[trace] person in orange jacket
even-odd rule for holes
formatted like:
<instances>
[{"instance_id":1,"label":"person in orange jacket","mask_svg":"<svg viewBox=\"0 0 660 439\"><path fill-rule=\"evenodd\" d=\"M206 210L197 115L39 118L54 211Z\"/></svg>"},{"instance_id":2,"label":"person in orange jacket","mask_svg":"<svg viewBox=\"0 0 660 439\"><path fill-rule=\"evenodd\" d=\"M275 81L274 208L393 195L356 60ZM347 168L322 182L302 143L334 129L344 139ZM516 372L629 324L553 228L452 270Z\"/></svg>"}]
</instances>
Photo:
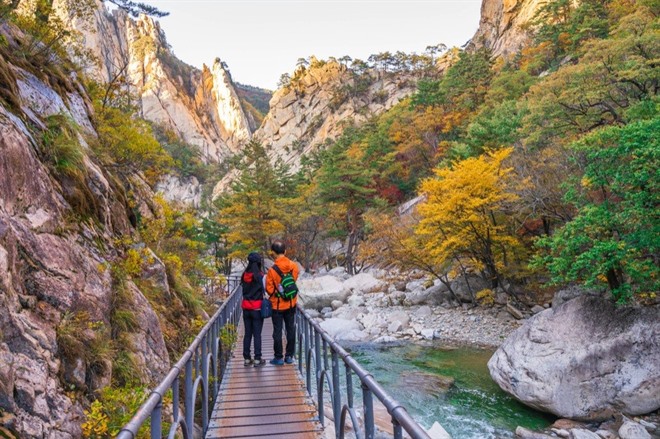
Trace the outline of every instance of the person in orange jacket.
<instances>
[{"instance_id":1,"label":"person in orange jacket","mask_svg":"<svg viewBox=\"0 0 660 439\"><path fill-rule=\"evenodd\" d=\"M273 326L274 355L275 357L269 362L274 365L292 364L295 351L295 319L297 296L289 300L279 297L278 294L281 282L281 276L271 267L268 271L266 277L266 290L273 308L272 320ZM274 264L279 268L283 275L291 273L295 281L298 279L299 272L298 265L285 256L286 250L285 244L281 240L276 240L271 244L271 249L275 256ZM283 356L282 330L284 326L286 333L286 349Z\"/></svg>"}]
</instances>

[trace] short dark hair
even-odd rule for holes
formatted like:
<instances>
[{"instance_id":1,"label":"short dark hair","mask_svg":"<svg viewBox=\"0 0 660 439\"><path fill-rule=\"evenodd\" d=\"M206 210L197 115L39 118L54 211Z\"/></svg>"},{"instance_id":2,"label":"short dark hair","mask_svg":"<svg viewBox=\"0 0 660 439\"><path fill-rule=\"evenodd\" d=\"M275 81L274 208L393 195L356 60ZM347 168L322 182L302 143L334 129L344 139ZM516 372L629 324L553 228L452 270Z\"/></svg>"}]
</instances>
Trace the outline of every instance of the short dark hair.
<instances>
[{"instance_id":1,"label":"short dark hair","mask_svg":"<svg viewBox=\"0 0 660 439\"><path fill-rule=\"evenodd\" d=\"M275 240L271 245L271 250L275 253L279 255L281 255L285 253L286 249L285 243L279 240Z\"/></svg>"}]
</instances>

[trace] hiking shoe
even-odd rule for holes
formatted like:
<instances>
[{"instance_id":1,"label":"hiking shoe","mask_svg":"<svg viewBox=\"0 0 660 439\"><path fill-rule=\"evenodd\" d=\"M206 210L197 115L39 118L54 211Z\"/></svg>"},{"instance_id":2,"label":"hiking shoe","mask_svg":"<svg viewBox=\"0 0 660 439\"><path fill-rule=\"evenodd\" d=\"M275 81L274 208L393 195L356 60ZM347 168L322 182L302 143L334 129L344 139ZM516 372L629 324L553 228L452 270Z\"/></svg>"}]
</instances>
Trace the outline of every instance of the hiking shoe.
<instances>
[{"instance_id":1,"label":"hiking shoe","mask_svg":"<svg viewBox=\"0 0 660 439\"><path fill-rule=\"evenodd\" d=\"M270 360L270 364L278 366L280 366L284 364L284 360L281 358L272 358L274 359Z\"/></svg>"},{"instance_id":2,"label":"hiking shoe","mask_svg":"<svg viewBox=\"0 0 660 439\"><path fill-rule=\"evenodd\" d=\"M250 359L245 359L244 362L244 366L247 367L252 365L253 361Z\"/></svg>"},{"instance_id":3,"label":"hiking shoe","mask_svg":"<svg viewBox=\"0 0 660 439\"><path fill-rule=\"evenodd\" d=\"M266 364L266 360L262 359L255 359L254 362L254 367L258 367L262 366Z\"/></svg>"},{"instance_id":4,"label":"hiking shoe","mask_svg":"<svg viewBox=\"0 0 660 439\"><path fill-rule=\"evenodd\" d=\"M293 364L294 362L294 360L292 356L286 356L284 360L285 363L288 364Z\"/></svg>"}]
</instances>

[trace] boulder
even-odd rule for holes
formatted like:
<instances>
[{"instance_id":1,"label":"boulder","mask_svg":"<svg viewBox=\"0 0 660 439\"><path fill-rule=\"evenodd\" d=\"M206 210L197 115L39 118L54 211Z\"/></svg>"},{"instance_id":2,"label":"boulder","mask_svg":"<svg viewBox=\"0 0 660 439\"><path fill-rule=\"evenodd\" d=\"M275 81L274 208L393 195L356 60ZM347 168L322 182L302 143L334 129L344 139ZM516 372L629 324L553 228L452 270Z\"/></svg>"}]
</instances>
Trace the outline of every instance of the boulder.
<instances>
[{"instance_id":1,"label":"boulder","mask_svg":"<svg viewBox=\"0 0 660 439\"><path fill-rule=\"evenodd\" d=\"M524 317L523 313L519 309L514 306L510 304L507 304L506 309L509 314L518 320L520 320L524 319Z\"/></svg>"},{"instance_id":2,"label":"boulder","mask_svg":"<svg viewBox=\"0 0 660 439\"><path fill-rule=\"evenodd\" d=\"M320 323L321 328L327 332L331 336L336 339L341 339L342 335L347 333L353 330L362 330L361 325L357 321L338 318L330 318Z\"/></svg>"},{"instance_id":3,"label":"boulder","mask_svg":"<svg viewBox=\"0 0 660 439\"><path fill-rule=\"evenodd\" d=\"M397 311L390 313L387 318L387 319L390 323L396 321L402 322L401 323L403 327L407 327L408 326L410 322L410 318L408 314L404 311Z\"/></svg>"},{"instance_id":4,"label":"boulder","mask_svg":"<svg viewBox=\"0 0 660 439\"><path fill-rule=\"evenodd\" d=\"M542 433L536 432L520 426L518 426L515 431L516 436L523 439L548 439L553 437Z\"/></svg>"},{"instance_id":5,"label":"boulder","mask_svg":"<svg viewBox=\"0 0 660 439\"><path fill-rule=\"evenodd\" d=\"M342 308L343 303L341 300L334 300L331 302L331 306L333 310L338 310L341 306Z\"/></svg>"},{"instance_id":6,"label":"boulder","mask_svg":"<svg viewBox=\"0 0 660 439\"><path fill-rule=\"evenodd\" d=\"M447 393L454 384L455 380L453 377L438 375L431 373L411 370L402 372L399 376L398 379L400 387L417 392L423 393L437 398Z\"/></svg>"},{"instance_id":7,"label":"boulder","mask_svg":"<svg viewBox=\"0 0 660 439\"><path fill-rule=\"evenodd\" d=\"M600 438L597 434L586 429L571 429L569 433L569 439L600 439Z\"/></svg>"},{"instance_id":8,"label":"boulder","mask_svg":"<svg viewBox=\"0 0 660 439\"><path fill-rule=\"evenodd\" d=\"M579 286L573 285L558 291L555 294L552 301L552 307L555 308L566 302L582 296L588 296L599 297L603 295L598 292L591 290L587 290Z\"/></svg>"},{"instance_id":9,"label":"boulder","mask_svg":"<svg viewBox=\"0 0 660 439\"><path fill-rule=\"evenodd\" d=\"M345 341L356 342L363 341L368 339L368 334L362 330L356 329L352 329L345 332L339 332L335 338L336 341Z\"/></svg>"},{"instance_id":10,"label":"boulder","mask_svg":"<svg viewBox=\"0 0 660 439\"><path fill-rule=\"evenodd\" d=\"M563 417L581 420L603 420L618 412L636 415L648 413L660 408L660 346L660 314L656 308L617 307L609 300L596 297L582 296L534 316L508 338L489 360L488 365L492 378L506 391L527 405Z\"/></svg>"},{"instance_id":11,"label":"boulder","mask_svg":"<svg viewBox=\"0 0 660 439\"><path fill-rule=\"evenodd\" d=\"M365 305L365 301L363 297L359 295L353 295L348 298L347 303L351 306L356 307L363 306Z\"/></svg>"},{"instance_id":12,"label":"boulder","mask_svg":"<svg viewBox=\"0 0 660 439\"><path fill-rule=\"evenodd\" d=\"M440 284L431 287L427 289L419 288L406 294L404 304L408 306L417 305L423 305L421 304L436 306L452 299L452 296L448 288L444 284Z\"/></svg>"},{"instance_id":13,"label":"boulder","mask_svg":"<svg viewBox=\"0 0 660 439\"><path fill-rule=\"evenodd\" d=\"M479 276L473 275L461 276L453 280L450 285L452 290L457 298L464 303L469 303L473 302L476 293L484 289L491 288L491 284Z\"/></svg>"},{"instance_id":14,"label":"boulder","mask_svg":"<svg viewBox=\"0 0 660 439\"><path fill-rule=\"evenodd\" d=\"M652 439L651 435L648 432L643 426L636 422L632 421L626 418L623 424L619 429L618 433L621 439Z\"/></svg>"},{"instance_id":15,"label":"boulder","mask_svg":"<svg viewBox=\"0 0 660 439\"><path fill-rule=\"evenodd\" d=\"M344 302L350 294L350 291L343 288L343 283L334 276L329 275L308 279L304 279L297 282L300 291L299 295L301 303L305 308L321 310L322 308L331 306L332 301L337 300Z\"/></svg>"},{"instance_id":16,"label":"boulder","mask_svg":"<svg viewBox=\"0 0 660 439\"><path fill-rule=\"evenodd\" d=\"M348 320L356 320L358 316L362 313L362 310L352 306L348 305L342 306L332 313L333 318L340 318Z\"/></svg>"},{"instance_id":17,"label":"boulder","mask_svg":"<svg viewBox=\"0 0 660 439\"><path fill-rule=\"evenodd\" d=\"M434 333L435 333L434 329L430 328L426 328L421 330L421 336L426 340L433 340L434 338Z\"/></svg>"},{"instance_id":18,"label":"boulder","mask_svg":"<svg viewBox=\"0 0 660 439\"><path fill-rule=\"evenodd\" d=\"M601 439L619 439L619 436L615 433L609 430L601 429L600 429L595 432Z\"/></svg>"},{"instance_id":19,"label":"boulder","mask_svg":"<svg viewBox=\"0 0 660 439\"><path fill-rule=\"evenodd\" d=\"M372 274L363 272L356 275L344 281L343 287L348 290L355 292L359 292L368 293L384 290L385 286L381 281L375 278Z\"/></svg>"}]
</instances>

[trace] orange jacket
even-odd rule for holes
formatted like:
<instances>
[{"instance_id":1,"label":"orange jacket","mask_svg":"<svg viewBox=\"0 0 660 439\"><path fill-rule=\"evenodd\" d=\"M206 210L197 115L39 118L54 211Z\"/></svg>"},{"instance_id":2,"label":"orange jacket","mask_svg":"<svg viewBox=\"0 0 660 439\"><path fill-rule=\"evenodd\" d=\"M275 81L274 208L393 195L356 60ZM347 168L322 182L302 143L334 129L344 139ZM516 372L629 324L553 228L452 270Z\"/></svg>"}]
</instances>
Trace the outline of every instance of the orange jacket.
<instances>
[{"instance_id":1,"label":"orange jacket","mask_svg":"<svg viewBox=\"0 0 660 439\"><path fill-rule=\"evenodd\" d=\"M277 288L281 281L281 277L272 268L267 271L266 278L266 291L269 296L273 309L283 311L296 306L297 300L297 296L291 300L285 300L278 297L274 294L279 290ZM284 274L291 272L294 280L298 280L299 270L297 264L293 262L284 255L279 255L274 262Z\"/></svg>"}]
</instances>

